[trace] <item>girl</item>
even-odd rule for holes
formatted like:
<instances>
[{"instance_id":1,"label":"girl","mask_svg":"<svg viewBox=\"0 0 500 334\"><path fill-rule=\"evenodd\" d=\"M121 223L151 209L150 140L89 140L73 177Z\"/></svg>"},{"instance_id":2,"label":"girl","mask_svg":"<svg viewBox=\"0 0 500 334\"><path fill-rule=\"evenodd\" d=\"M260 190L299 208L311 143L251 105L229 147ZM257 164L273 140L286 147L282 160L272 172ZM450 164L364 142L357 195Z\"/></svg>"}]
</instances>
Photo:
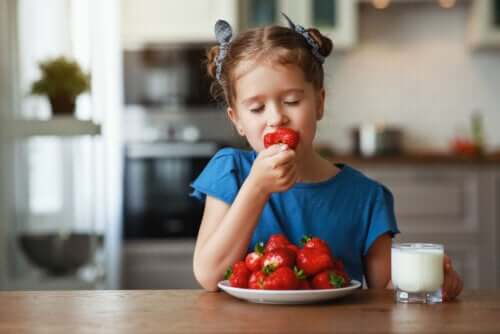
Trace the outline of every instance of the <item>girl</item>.
<instances>
[{"instance_id":1,"label":"girl","mask_svg":"<svg viewBox=\"0 0 500 334\"><path fill-rule=\"evenodd\" d=\"M207 70L210 76L216 80L211 88L216 98L222 97L227 105L227 114L240 135L244 136L254 151L246 151L229 148L222 149L214 156L200 175L193 183L193 196L205 201L205 208L196 244L193 263L195 277L205 290L214 291L228 266L241 259L260 241L266 241L271 234L282 233L297 245L303 235L315 235L327 241L334 255L342 260L349 275L360 282L364 277L369 288L390 288L391 239L398 231L393 209L393 197L388 189L347 165L333 164L319 155L313 148L317 122L323 117L325 96L323 62L333 49L332 41L315 29L305 30L287 18L290 28L275 26L260 28L242 33L233 41L231 28L226 21L218 21L215 28L218 45L209 50ZM266 134L273 133L280 128L290 128L298 132L300 140L294 150L281 143L264 148L263 140ZM444 299L453 299L462 290L462 282L446 257L445 268Z\"/></svg>"}]
</instances>

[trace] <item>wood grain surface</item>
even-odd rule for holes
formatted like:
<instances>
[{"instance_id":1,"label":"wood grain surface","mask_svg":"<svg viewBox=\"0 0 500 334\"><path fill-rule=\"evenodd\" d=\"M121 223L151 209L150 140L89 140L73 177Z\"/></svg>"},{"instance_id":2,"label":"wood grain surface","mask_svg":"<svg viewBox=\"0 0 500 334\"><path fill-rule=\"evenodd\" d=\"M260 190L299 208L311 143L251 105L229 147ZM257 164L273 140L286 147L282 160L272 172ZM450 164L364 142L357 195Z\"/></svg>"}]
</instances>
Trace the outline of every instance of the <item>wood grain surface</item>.
<instances>
[{"instance_id":1,"label":"wood grain surface","mask_svg":"<svg viewBox=\"0 0 500 334\"><path fill-rule=\"evenodd\" d=\"M394 303L391 290L360 290L344 298L321 304L295 306L254 304L236 299L222 292L212 293L196 290L132 290L126 291L4 292L0 292L0 333L287 333L500 333L500 290L465 291L457 301L438 305L410 305Z\"/></svg>"}]
</instances>

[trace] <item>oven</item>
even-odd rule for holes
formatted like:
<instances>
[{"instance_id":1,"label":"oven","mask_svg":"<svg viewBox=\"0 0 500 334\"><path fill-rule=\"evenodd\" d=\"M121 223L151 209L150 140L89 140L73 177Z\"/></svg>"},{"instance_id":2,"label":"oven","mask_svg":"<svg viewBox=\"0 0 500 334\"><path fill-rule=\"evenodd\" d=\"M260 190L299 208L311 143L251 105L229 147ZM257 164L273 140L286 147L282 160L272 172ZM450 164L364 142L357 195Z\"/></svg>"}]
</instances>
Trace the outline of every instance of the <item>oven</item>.
<instances>
[{"instance_id":1,"label":"oven","mask_svg":"<svg viewBox=\"0 0 500 334\"><path fill-rule=\"evenodd\" d=\"M200 173L219 148L216 142L175 142L161 142L136 143L129 143L125 146L124 181L124 213L123 236L125 240L144 239L175 239L196 238L203 211L203 204L188 195L192 190L190 184Z\"/></svg>"}]
</instances>

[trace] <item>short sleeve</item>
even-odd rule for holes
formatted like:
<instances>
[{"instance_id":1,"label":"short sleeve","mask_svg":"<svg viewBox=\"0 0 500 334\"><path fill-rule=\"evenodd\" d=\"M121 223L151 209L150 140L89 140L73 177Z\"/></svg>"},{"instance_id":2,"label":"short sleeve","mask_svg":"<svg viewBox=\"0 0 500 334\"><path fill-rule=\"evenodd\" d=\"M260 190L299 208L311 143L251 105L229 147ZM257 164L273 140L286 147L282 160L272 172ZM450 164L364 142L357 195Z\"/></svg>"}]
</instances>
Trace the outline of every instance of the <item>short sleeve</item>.
<instances>
[{"instance_id":1,"label":"short sleeve","mask_svg":"<svg viewBox=\"0 0 500 334\"><path fill-rule=\"evenodd\" d=\"M373 243L383 234L390 233L391 237L400 232L397 226L394 210L394 201L392 193L385 186L380 186L380 187L374 202L369 219L367 236L365 240L364 250L363 254L366 256Z\"/></svg>"},{"instance_id":2,"label":"short sleeve","mask_svg":"<svg viewBox=\"0 0 500 334\"><path fill-rule=\"evenodd\" d=\"M229 204L233 202L237 194L241 184L239 179L238 156L237 157L238 151L226 148L219 151L214 155L200 174L191 184L193 190L190 195L202 201L205 201L207 195L217 198Z\"/></svg>"}]
</instances>

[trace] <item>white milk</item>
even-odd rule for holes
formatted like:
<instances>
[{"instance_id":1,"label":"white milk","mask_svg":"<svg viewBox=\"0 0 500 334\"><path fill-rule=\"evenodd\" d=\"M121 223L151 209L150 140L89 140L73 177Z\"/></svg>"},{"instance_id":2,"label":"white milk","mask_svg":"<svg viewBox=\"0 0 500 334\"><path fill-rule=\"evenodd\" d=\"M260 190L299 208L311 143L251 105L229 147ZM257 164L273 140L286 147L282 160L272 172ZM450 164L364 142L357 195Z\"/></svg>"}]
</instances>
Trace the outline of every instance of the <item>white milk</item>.
<instances>
[{"instance_id":1,"label":"white milk","mask_svg":"<svg viewBox=\"0 0 500 334\"><path fill-rule=\"evenodd\" d=\"M443 259L444 251L442 245L418 244L401 244L392 246L391 260L392 282L394 287L407 292L434 292L440 289L443 283Z\"/></svg>"}]
</instances>

